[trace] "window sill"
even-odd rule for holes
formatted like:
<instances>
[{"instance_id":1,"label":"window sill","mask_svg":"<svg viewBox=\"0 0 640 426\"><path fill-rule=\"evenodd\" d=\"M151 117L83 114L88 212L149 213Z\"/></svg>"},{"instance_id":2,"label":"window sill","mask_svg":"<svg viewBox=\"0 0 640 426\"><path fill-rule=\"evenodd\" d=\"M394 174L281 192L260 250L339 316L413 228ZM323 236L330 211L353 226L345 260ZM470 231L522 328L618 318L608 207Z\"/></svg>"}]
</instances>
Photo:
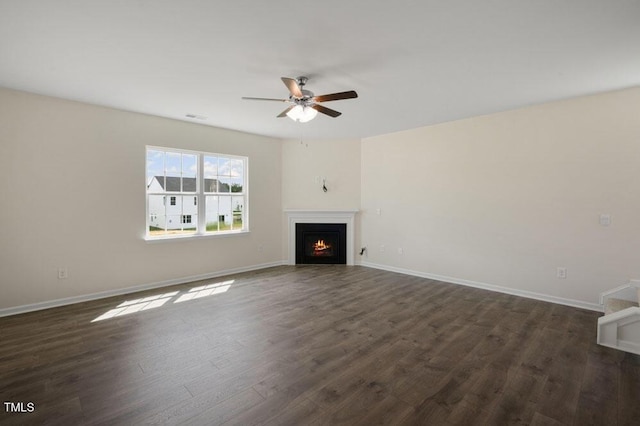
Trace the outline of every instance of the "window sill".
<instances>
[{"instance_id":1,"label":"window sill","mask_svg":"<svg viewBox=\"0 0 640 426\"><path fill-rule=\"evenodd\" d=\"M233 231L219 232L214 234L180 235L164 236L154 237L144 236L143 239L148 243L158 243L171 242L182 241L180 242L207 239L212 239L232 237L236 236L249 234L251 232L248 230L244 230L242 231Z\"/></svg>"}]
</instances>

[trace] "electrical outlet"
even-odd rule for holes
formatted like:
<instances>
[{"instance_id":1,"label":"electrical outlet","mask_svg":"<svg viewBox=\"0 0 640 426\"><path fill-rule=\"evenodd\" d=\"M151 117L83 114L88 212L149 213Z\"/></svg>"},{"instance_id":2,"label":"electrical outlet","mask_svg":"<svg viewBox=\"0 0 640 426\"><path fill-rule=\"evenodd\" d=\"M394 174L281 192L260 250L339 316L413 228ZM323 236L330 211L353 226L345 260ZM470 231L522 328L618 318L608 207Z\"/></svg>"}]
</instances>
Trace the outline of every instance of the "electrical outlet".
<instances>
[{"instance_id":1,"label":"electrical outlet","mask_svg":"<svg viewBox=\"0 0 640 426\"><path fill-rule=\"evenodd\" d=\"M556 275L558 279L566 279L567 277L567 268L565 267L558 267L557 269L557 273Z\"/></svg>"},{"instance_id":2,"label":"electrical outlet","mask_svg":"<svg viewBox=\"0 0 640 426\"><path fill-rule=\"evenodd\" d=\"M398 252L399 255L403 255L404 251L403 252L403 248L398 248L397 252Z\"/></svg>"},{"instance_id":3,"label":"electrical outlet","mask_svg":"<svg viewBox=\"0 0 640 426\"><path fill-rule=\"evenodd\" d=\"M380 245L380 249L379 247L380 252L384 252L385 251L385 247L384 245Z\"/></svg>"},{"instance_id":4,"label":"electrical outlet","mask_svg":"<svg viewBox=\"0 0 640 426\"><path fill-rule=\"evenodd\" d=\"M67 279L68 277L68 271L67 267L61 267L59 268L58 269L58 279Z\"/></svg>"}]
</instances>

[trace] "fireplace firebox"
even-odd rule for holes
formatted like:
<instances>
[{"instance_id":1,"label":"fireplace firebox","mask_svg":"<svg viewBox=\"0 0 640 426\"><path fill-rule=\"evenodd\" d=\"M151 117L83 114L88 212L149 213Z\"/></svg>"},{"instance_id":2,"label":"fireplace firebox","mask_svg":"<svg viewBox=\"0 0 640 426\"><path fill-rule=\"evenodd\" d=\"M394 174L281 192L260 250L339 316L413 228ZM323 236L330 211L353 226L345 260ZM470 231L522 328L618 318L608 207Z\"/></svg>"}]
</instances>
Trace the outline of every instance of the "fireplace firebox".
<instances>
[{"instance_id":1,"label":"fireplace firebox","mask_svg":"<svg viewBox=\"0 0 640 426\"><path fill-rule=\"evenodd\" d=\"M346 264L346 224L334 223L296 223L295 227L296 235L296 264Z\"/></svg>"}]
</instances>

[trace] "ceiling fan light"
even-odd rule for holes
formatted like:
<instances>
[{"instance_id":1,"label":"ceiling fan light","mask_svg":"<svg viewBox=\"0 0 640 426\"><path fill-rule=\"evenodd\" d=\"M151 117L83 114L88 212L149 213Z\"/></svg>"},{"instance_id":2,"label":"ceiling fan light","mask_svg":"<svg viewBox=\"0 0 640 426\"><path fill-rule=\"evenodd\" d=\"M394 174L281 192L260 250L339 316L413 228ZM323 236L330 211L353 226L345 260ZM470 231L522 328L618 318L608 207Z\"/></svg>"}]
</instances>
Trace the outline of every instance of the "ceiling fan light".
<instances>
[{"instance_id":1,"label":"ceiling fan light","mask_svg":"<svg viewBox=\"0 0 640 426\"><path fill-rule=\"evenodd\" d=\"M318 112L313 108L308 106L296 105L290 110L285 114L290 118L295 121L303 123L310 121L315 118Z\"/></svg>"},{"instance_id":2,"label":"ceiling fan light","mask_svg":"<svg viewBox=\"0 0 640 426\"><path fill-rule=\"evenodd\" d=\"M303 107L300 105L296 105L285 114L290 118L295 121L299 121L300 119L303 115Z\"/></svg>"},{"instance_id":3,"label":"ceiling fan light","mask_svg":"<svg viewBox=\"0 0 640 426\"><path fill-rule=\"evenodd\" d=\"M318 112L318 111L313 108L309 106L305 106L307 107L304 107L302 113L302 117L300 117L298 121L302 123L304 123L310 121L316 117Z\"/></svg>"}]
</instances>

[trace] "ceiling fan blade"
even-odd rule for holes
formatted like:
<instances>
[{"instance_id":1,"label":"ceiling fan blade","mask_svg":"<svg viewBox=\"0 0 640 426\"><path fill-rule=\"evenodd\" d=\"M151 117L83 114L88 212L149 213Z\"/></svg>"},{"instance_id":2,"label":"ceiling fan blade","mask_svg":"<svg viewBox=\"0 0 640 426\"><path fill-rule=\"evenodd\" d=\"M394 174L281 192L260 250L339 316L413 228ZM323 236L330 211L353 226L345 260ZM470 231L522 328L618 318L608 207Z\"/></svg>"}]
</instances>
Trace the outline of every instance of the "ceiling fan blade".
<instances>
[{"instance_id":1,"label":"ceiling fan blade","mask_svg":"<svg viewBox=\"0 0 640 426\"><path fill-rule=\"evenodd\" d=\"M285 117L289 111L295 107L295 105L292 105L286 109L277 116L279 118Z\"/></svg>"},{"instance_id":2,"label":"ceiling fan blade","mask_svg":"<svg viewBox=\"0 0 640 426\"><path fill-rule=\"evenodd\" d=\"M332 117L335 118L341 115L342 113L318 104L315 104L311 106L311 107L319 112Z\"/></svg>"},{"instance_id":3,"label":"ceiling fan blade","mask_svg":"<svg viewBox=\"0 0 640 426\"><path fill-rule=\"evenodd\" d=\"M283 77L281 77L282 80L287 87L292 96L293 96L297 98L302 98L303 94L296 80L291 78Z\"/></svg>"},{"instance_id":4,"label":"ceiling fan blade","mask_svg":"<svg viewBox=\"0 0 640 426\"><path fill-rule=\"evenodd\" d=\"M355 98L359 97L355 91L346 91L342 92L317 96L311 99L316 102L324 102L338 100Z\"/></svg>"},{"instance_id":5,"label":"ceiling fan blade","mask_svg":"<svg viewBox=\"0 0 640 426\"><path fill-rule=\"evenodd\" d=\"M268 101L272 101L287 102L288 100L289 99L284 99L266 98L248 97L242 97L242 99L247 100L253 100Z\"/></svg>"}]
</instances>

